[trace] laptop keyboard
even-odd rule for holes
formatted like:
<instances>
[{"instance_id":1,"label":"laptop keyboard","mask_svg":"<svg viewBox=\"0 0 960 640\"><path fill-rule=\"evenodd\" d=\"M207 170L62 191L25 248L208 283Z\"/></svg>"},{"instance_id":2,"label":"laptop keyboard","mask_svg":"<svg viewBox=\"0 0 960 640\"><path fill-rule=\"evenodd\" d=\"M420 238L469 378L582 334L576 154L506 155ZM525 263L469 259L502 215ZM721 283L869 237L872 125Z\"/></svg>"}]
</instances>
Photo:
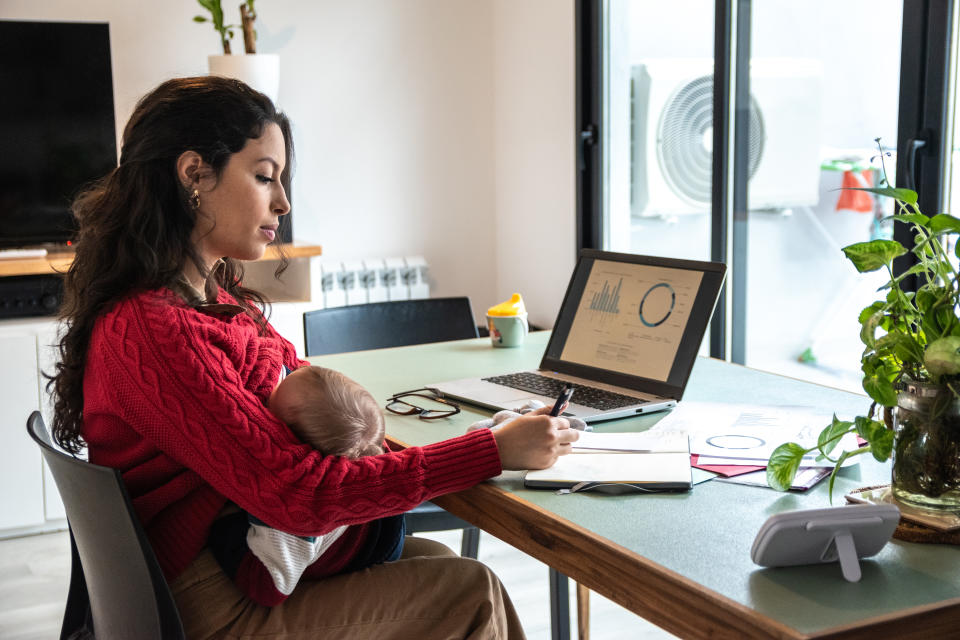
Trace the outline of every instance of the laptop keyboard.
<instances>
[{"instance_id":1,"label":"laptop keyboard","mask_svg":"<svg viewBox=\"0 0 960 640\"><path fill-rule=\"evenodd\" d=\"M528 372L510 374L483 378L485 381L549 397L557 397L567 383L574 387L573 403L599 410L609 410L643 403L640 399L601 389L562 381L557 379Z\"/></svg>"}]
</instances>

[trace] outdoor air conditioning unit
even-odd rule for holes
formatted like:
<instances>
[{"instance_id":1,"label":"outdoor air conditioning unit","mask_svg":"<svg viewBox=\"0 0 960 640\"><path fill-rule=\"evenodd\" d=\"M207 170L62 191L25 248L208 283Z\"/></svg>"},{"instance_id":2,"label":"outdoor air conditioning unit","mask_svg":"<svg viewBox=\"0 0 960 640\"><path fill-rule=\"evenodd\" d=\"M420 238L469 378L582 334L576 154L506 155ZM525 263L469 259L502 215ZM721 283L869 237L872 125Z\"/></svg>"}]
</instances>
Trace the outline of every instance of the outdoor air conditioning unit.
<instances>
[{"instance_id":1,"label":"outdoor air conditioning unit","mask_svg":"<svg viewBox=\"0 0 960 640\"><path fill-rule=\"evenodd\" d=\"M645 61L632 67L632 178L631 209L634 216L668 216L709 212L712 204L713 134L713 61L666 59ZM813 206L819 199L822 68L820 61L805 59L758 59L752 61L750 79L748 208L752 210Z\"/></svg>"}]
</instances>

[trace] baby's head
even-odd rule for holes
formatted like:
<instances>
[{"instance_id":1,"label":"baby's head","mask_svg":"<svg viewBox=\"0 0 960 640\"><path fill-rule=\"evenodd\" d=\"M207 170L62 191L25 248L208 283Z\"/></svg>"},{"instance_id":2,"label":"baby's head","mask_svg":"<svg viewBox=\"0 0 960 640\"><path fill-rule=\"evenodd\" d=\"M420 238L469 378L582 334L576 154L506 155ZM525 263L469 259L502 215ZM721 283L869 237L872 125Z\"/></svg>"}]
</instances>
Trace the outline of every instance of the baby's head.
<instances>
[{"instance_id":1,"label":"baby's head","mask_svg":"<svg viewBox=\"0 0 960 640\"><path fill-rule=\"evenodd\" d=\"M306 443L328 455L336 455L350 458L383 453L384 422L381 410L375 399L360 385L337 371L317 366L298 368L285 377L270 396L269 407L275 415L289 426L294 433Z\"/></svg>"}]
</instances>

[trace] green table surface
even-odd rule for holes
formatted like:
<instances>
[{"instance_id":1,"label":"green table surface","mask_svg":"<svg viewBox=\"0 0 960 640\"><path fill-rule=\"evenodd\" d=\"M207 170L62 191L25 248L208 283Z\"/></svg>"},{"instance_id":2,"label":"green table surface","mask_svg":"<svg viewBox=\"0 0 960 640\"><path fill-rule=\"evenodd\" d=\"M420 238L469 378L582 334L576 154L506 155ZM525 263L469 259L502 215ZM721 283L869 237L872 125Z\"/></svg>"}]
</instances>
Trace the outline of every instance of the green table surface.
<instances>
[{"instance_id":1,"label":"green table surface","mask_svg":"<svg viewBox=\"0 0 960 640\"><path fill-rule=\"evenodd\" d=\"M960 552L954 546L910 543L892 540L876 557L861 560L863 577L857 584L844 581L837 563L765 570L752 563L749 553L756 533L769 516L786 510L830 507L826 480L805 493L779 493L769 489L707 481L682 494L624 495L579 494L557 495L553 491L524 489L519 472L508 472L490 481L505 490L601 536L724 597L803 634L812 635L917 608L960 599ZM488 338L309 358L312 362L340 370L368 388L378 400L385 400L390 394L449 379L501 373L537 367L550 333L532 333L522 347L510 349L493 348ZM698 358L682 400L808 407L835 412L844 419L865 411L870 403L866 397L706 358ZM490 415L490 411L465 405L460 415L436 422L387 413L387 433L411 446L428 444L464 433L468 424ZM889 466L862 455L860 464L840 471L834 491L834 505L844 504L843 494L858 487L889 483ZM595 431L638 431L647 429L667 413L600 423Z\"/></svg>"}]
</instances>

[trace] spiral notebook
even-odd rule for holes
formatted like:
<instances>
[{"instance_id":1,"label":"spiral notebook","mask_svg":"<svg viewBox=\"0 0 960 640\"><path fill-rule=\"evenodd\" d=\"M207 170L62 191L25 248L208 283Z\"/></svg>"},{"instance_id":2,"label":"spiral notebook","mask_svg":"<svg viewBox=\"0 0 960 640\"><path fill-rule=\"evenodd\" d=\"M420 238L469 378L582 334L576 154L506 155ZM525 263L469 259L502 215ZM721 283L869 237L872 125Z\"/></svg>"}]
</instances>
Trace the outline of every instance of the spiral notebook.
<instances>
[{"instance_id":1,"label":"spiral notebook","mask_svg":"<svg viewBox=\"0 0 960 640\"><path fill-rule=\"evenodd\" d=\"M560 457L554 465L548 469L528 471L524 477L524 486L531 488L545 488L566 490L573 492L590 490L609 493L677 491L690 490L692 483L688 437L685 432L649 431L633 433L609 433L583 432L570 454Z\"/></svg>"}]
</instances>

